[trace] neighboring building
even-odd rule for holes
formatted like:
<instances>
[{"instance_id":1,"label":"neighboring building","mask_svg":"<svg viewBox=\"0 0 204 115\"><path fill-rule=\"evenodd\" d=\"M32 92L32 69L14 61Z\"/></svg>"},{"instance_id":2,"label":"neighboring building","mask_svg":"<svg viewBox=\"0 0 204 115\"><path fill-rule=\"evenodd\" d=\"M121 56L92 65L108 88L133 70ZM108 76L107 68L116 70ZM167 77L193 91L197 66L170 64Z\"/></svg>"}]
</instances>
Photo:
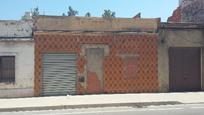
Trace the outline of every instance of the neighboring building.
<instances>
[{"instance_id":1,"label":"neighboring building","mask_svg":"<svg viewBox=\"0 0 204 115\"><path fill-rule=\"evenodd\" d=\"M158 71L159 83L160 91L163 92L184 92L199 91L204 90L204 51L203 49L204 45L204 25L200 24L184 23L161 23L159 27L158 53Z\"/></svg>"},{"instance_id":2,"label":"neighboring building","mask_svg":"<svg viewBox=\"0 0 204 115\"><path fill-rule=\"evenodd\" d=\"M203 67L204 69L204 64L202 60L204 57L203 47L204 45L204 25L201 23L204 23L204 0L179 0L179 7L174 11L172 16L168 19L168 23L161 23L159 27L158 55L158 72L160 91L163 92L172 92L195 91L200 91L204 90L204 72Z\"/></svg>"},{"instance_id":3,"label":"neighboring building","mask_svg":"<svg viewBox=\"0 0 204 115\"><path fill-rule=\"evenodd\" d=\"M34 76L34 42L32 38L32 32L33 22L28 20L29 21L8 21L2 20L4 21L0 21L0 74L0 98L19 97L24 97L33 96Z\"/></svg>"},{"instance_id":4,"label":"neighboring building","mask_svg":"<svg viewBox=\"0 0 204 115\"><path fill-rule=\"evenodd\" d=\"M70 94L88 94L111 93L128 93L151 92L158 92L159 90L157 71L157 39L158 37L156 32L159 19L124 19L120 18L112 19L92 18L73 17L40 16L36 19L34 36L35 42L35 96L65 95Z\"/></svg>"},{"instance_id":5,"label":"neighboring building","mask_svg":"<svg viewBox=\"0 0 204 115\"><path fill-rule=\"evenodd\" d=\"M169 17L168 22L186 22L203 23L204 21L204 0L180 0L180 3L178 8L176 9L171 17Z\"/></svg>"},{"instance_id":6,"label":"neighboring building","mask_svg":"<svg viewBox=\"0 0 204 115\"><path fill-rule=\"evenodd\" d=\"M191 4L196 1L198 0L179 0L179 5L183 7L185 7Z\"/></svg>"},{"instance_id":7,"label":"neighboring building","mask_svg":"<svg viewBox=\"0 0 204 115\"><path fill-rule=\"evenodd\" d=\"M181 22L181 7L179 7L181 6L177 7L177 9L173 11L172 17L171 15L168 19L168 22Z\"/></svg>"}]
</instances>

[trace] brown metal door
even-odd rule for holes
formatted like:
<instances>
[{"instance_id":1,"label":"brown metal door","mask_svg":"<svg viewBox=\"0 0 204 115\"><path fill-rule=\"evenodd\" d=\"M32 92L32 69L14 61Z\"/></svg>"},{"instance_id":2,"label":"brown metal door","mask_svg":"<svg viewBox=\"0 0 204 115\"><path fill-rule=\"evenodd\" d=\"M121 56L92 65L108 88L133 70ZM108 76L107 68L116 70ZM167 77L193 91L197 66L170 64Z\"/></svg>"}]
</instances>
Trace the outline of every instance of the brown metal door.
<instances>
[{"instance_id":1,"label":"brown metal door","mask_svg":"<svg viewBox=\"0 0 204 115\"><path fill-rule=\"evenodd\" d=\"M170 91L175 92L194 91L200 91L201 89L201 78L200 59L200 48L170 48L169 53L169 67L170 71L169 76L169 85Z\"/></svg>"}]
</instances>

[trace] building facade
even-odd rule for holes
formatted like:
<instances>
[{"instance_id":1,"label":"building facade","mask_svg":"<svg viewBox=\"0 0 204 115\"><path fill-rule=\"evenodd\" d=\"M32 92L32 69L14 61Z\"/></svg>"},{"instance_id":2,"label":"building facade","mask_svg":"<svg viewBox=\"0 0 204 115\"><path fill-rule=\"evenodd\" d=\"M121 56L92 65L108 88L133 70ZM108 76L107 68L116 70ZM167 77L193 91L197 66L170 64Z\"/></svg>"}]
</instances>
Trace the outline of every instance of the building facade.
<instances>
[{"instance_id":1,"label":"building facade","mask_svg":"<svg viewBox=\"0 0 204 115\"><path fill-rule=\"evenodd\" d=\"M65 95L70 94L86 94L117 93L126 93L149 92L158 92L159 88L157 74L157 39L158 37L156 31L157 25L159 21L158 19L114 19L108 20L100 18L63 17L55 17L43 16L37 18L35 27L36 31L34 35L35 43L35 96Z\"/></svg>"},{"instance_id":2,"label":"building facade","mask_svg":"<svg viewBox=\"0 0 204 115\"><path fill-rule=\"evenodd\" d=\"M204 27L202 24L182 23L161 23L159 27L158 51L158 73L160 92L185 92L200 91L204 90L204 78L203 74L204 70L203 68L204 64L203 62L204 56L203 48L204 44L204 30L203 32Z\"/></svg>"},{"instance_id":3,"label":"building facade","mask_svg":"<svg viewBox=\"0 0 204 115\"><path fill-rule=\"evenodd\" d=\"M1 28L0 35L0 93L0 98L22 97L34 96L33 90L34 84L34 42L32 38L32 32L33 22L31 21L0 21L0 30Z\"/></svg>"},{"instance_id":4,"label":"building facade","mask_svg":"<svg viewBox=\"0 0 204 115\"><path fill-rule=\"evenodd\" d=\"M196 91L200 91L204 90L203 71L203 43L203 37L204 7L204 0L180 0L179 6L174 12L172 16L168 19L168 23L161 23L159 27L158 53L158 74L160 86L160 92L166 92L171 91L169 92Z\"/></svg>"}]
</instances>

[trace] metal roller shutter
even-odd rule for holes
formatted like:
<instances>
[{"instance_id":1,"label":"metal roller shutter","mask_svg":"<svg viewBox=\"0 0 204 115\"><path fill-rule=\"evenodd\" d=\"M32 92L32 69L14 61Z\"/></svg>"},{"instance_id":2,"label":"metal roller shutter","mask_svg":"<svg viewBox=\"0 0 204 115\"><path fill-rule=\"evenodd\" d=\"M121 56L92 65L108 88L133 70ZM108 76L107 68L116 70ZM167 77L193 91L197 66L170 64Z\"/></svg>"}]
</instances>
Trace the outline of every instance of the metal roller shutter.
<instances>
[{"instance_id":1,"label":"metal roller shutter","mask_svg":"<svg viewBox=\"0 0 204 115\"><path fill-rule=\"evenodd\" d=\"M42 85L42 95L45 96L65 95L70 94L76 94L76 54L69 54L61 53L59 54L43 54L43 66Z\"/></svg>"}]
</instances>

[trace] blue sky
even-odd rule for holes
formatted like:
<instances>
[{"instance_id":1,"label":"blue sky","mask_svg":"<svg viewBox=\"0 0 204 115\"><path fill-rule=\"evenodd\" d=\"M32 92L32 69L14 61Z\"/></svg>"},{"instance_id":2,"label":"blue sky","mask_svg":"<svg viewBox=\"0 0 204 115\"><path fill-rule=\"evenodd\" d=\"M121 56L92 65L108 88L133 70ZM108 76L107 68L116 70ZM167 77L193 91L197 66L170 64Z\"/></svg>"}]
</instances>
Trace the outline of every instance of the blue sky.
<instances>
[{"instance_id":1,"label":"blue sky","mask_svg":"<svg viewBox=\"0 0 204 115\"><path fill-rule=\"evenodd\" d=\"M166 21L168 17L172 14L173 10L177 8L178 6L178 1L180 0L1 0L0 5L0 20L13 20L20 19L22 15L23 15L25 11L31 11L31 9L38 6L41 14L50 15L62 15L62 13L66 13L68 8L68 6L72 6L72 8L79 11L79 16L84 16L86 12L90 12L92 16L97 16L95 17L101 16L102 12L103 13L104 9L109 9L116 12L116 17L124 17L128 18L132 17L138 13L138 12L142 12L142 17L147 18L154 18L161 17L162 21Z\"/></svg>"}]
</instances>

